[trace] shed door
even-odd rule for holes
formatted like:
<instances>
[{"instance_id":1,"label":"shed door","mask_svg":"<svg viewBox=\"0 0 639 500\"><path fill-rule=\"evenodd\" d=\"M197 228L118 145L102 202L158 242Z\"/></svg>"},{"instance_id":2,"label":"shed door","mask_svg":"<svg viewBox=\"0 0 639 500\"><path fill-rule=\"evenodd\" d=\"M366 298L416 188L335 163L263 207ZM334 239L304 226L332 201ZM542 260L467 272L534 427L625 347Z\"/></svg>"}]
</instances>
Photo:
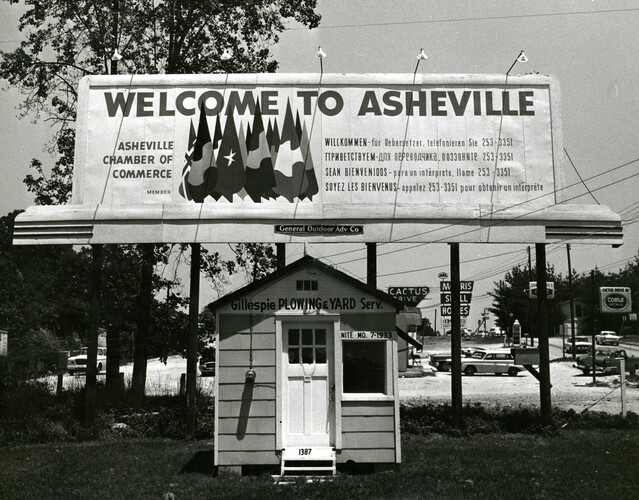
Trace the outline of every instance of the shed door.
<instances>
[{"instance_id":1,"label":"shed door","mask_svg":"<svg viewBox=\"0 0 639 500\"><path fill-rule=\"evenodd\" d=\"M332 446L334 442L334 405L332 401L334 392L333 325L329 323L296 324L286 324L283 330L283 388L283 443L284 447L305 446Z\"/></svg>"}]
</instances>

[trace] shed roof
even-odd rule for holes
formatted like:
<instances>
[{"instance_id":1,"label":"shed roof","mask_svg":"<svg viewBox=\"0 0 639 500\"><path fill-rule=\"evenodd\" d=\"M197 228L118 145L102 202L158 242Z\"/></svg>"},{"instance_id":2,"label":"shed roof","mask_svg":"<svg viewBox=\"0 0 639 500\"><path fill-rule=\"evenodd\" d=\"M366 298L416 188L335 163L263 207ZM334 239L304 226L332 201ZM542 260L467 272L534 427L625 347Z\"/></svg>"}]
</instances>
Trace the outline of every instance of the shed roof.
<instances>
[{"instance_id":1,"label":"shed roof","mask_svg":"<svg viewBox=\"0 0 639 500\"><path fill-rule=\"evenodd\" d=\"M352 277L330 266L311 256L305 255L305 256L281 269L274 272L265 277L247 285L231 293L224 296L208 305L209 308L214 309L225 305L233 300L244 296L250 294L279 280L306 268L313 268L329 275L388 303L394 305L398 311L404 308L405 304L391 295Z\"/></svg>"}]
</instances>

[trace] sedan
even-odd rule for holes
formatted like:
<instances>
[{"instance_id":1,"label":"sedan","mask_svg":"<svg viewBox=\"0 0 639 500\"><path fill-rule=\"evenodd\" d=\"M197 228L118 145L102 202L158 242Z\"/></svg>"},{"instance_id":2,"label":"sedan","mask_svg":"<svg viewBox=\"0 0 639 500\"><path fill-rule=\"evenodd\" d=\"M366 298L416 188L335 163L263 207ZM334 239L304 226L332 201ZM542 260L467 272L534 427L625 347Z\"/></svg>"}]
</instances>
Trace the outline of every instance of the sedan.
<instances>
[{"instance_id":1,"label":"sedan","mask_svg":"<svg viewBox=\"0 0 639 500\"><path fill-rule=\"evenodd\" d=\"M617 335L614 331L602 331L597 335L595 336L595 340L597 344L606 345L619 345L620 341L622 337Z\"/></svg>"}]
</instances>

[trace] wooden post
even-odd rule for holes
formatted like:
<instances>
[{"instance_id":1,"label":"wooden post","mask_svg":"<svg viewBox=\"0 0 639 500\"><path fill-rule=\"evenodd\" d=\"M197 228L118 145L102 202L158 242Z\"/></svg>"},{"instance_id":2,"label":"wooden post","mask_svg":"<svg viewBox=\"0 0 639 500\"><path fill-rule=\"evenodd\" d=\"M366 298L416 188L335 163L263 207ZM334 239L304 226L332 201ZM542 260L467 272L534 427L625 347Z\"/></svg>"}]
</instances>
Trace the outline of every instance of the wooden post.
<instances>
[{"instance_id":1,"label":"wooden post","mask_svg":"<svg viewBox=\"0 0 639 500\"><path fill-rule=\"evenodd\" d=\"M462 399L462 383L461 360L461 329L460 306L460 272L459 249L459 243L450 243L451 289L451 386L452 408L453 425L457 428L463 428Z\"/></svg>"},{"instance_id":2,"label":"wooden post","mask_svg":"<svg viewBox=\"0 0 639 500\"><path fill-rule=\"evenodd\" d=\"M92 255L90 289L89 326L87 345L87 351L85 415L87 425L92 426L95 422L96 410L97 390L96 385L98 332L100 320L100 312L101 306L100 302L102 270L103 262L103 247L99 243L92 246Z\"/></svg>"},{"instance_id":3,"label":"wooden post","mask_svg":"<svg viewBox=\"0 0 639 500\"><path fill-rule=\"evenodd\" d=\"M279 270L283 269L286 265L286 245L283 243L276 243L277 263L277 270Z\"/></svg>"},{"instance_id":4,"label":"wooden post","mask_svg":"<svg viewBox=\"0 0 639 500\"><path fill-rule=\"evenodd\" d=\"M197 388L197 360L198 338L199 293L201 248L199 243L190 244L192 249L191 258L190 288L189 311L189 324L187 354L187 367L186 384L187 406L187 426L190 434L194 433L196 428L197 420L196 394Z\"/></svg>"},{"instance_id":5,"label":"wooden post","mask_svg":"<svg viewBox=\"0 0 639 500\"><path fill-rule=\"evenodd\" d=\"M141 244L142 254L142 265L139 297L138 295L137 329L135 337L134 360L131 389L132 395L136 404L141 404L145 394L147 363L148 341L150 325L150 315L153 296L152 284L153 274L153 262L154 244Z\"/></svg>"},{"instance_id":6,"label":"wooden post","mask_svg":"<svg viewBox=\"0 0 639 500\"><path fill-rule=\"evenodd\" d=\"M627 417L626 402L626 377L625 370L626 372L625 361L624 357L619 358L620 366L620 387L621 403L622 417Z\"/></svg>"},{"instance_id":7,"label":"wooden post","mask_svg":"<svg viewBox=\"0 0 639 500\"><path fill-rule=\"evenodd\" d=\"M530 340L530 346L534 347L535 328L534 327L534 316L532 313L533 306L531 298L529 299L528 316L528 325ZM530 246L527 247L528 259L528 271L529 287L532 280L531 255L531 250Z\"/></svg>"},{"instance_id":8,"label":"wooden post","mask_svg":"<svg viewBox=\"0 0 639 500\"><path fill-rule=\"evenodd\" d=\"M540 359L540 400L542 424L546 426L552 425L551 390L548 333L547 310L547 291L546 268L546 254L545 243L536 243L537 291L537 329L539 336L539 340L538 344Z\"/></svg>"},{"instance_id":9,"label":"wooden post","mask_svg":"<svg viewBox=\"0 0 639 500\"><path fill-rule=\"evenodd\" d=\"M566 244L567 251L568 273L569 292L570 308L571 334L571 352L572 360L575 361L576 359L575 344L575 321L574 306L573 293L572 272L571 263L570 248L570 244Z\"/></svg>"},{"instance_id":10,"label":"wooden post","mask_svg":"<svg viewBox=\"0 0 639 500\"><path fill-rule=\"evenodd\" d=\"M369 286L376 287L377 285L377 268L376 247L376 243L366 243L367 253L367 283Z\"/></svg>"}]
</instances>

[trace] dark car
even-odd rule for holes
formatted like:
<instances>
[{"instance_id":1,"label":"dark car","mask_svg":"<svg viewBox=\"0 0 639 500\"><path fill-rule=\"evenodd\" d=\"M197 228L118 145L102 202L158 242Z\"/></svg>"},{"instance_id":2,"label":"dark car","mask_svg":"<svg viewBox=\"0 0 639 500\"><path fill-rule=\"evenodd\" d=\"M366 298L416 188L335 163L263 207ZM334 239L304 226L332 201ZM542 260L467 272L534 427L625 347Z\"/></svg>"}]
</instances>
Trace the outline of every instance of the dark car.
<instances>
[{"instance_id":1,"label":"dark car","mask_svg":"<svg viewBox=\"0 0 639 500\"><path fill-rule=\"evenodd\" d=\"M214 344L207 344L202 348L199 363L199 368L201 376L215 376L216 370L216 352Z\"/></svg>"},{"instance_id":2,"label":"dark car","mask_svg":"<svg viewBox=\"0 0 639 500\"><path fill-rule=\"evenodd\" d=\"M625 361L625 371L634 374L639 370L639 357L633 356L628 356L625 350L617 347L598 347L595 351L595 368L597 372L608 373L619 373L620 369L620 360L622 357ZM589 352L589 354L577 357L576 366L586 375L590 374L592 367L592 356Z\"/></svg>"},{"instance_id":3,"label":"dark car","mask_svg":"<svg viewBox=\"0 0 639 500\"><path fill-rule=\"evenodd\" d=\"M215 376L216 362L214 361L204 361L201 359L199 364L199 368L201 376Z\"/></svg>"}]
</instances>

